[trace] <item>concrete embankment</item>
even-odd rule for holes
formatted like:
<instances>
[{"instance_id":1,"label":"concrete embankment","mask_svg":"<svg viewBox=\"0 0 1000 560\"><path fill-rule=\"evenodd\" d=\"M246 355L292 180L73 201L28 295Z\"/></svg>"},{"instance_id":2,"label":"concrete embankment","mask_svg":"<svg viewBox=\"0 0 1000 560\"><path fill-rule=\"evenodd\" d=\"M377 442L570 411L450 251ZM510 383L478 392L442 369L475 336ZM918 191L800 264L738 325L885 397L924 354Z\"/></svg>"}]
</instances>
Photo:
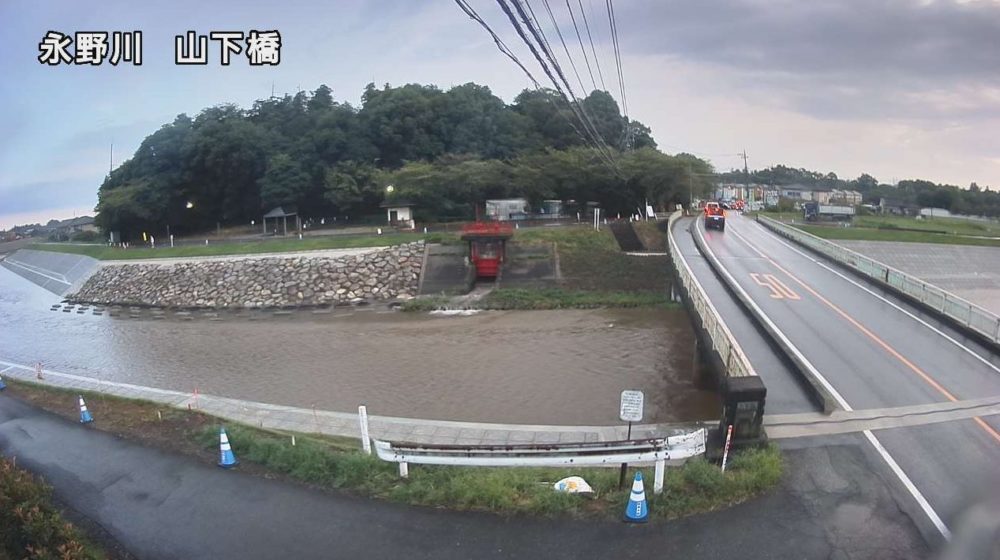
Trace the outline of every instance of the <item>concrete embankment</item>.
<instances>
[{"instance_id":1,"label":"concrete embankment","mask_svg":"<svg viewBox=\"0 0 1000 560\"><path fill-rule=\"evenodd\" d=\"M340 304L367 299L383 300L416 296L423 262L424 248L420 242L373 250L365 254L342 257L307 256L204 260L181 262L104 265L76 293L67 296L70 301L84 303L141 305L177 307L273 307Z\"/></svg>"},{"instance_id":2,"label":"concrete embankment","mask_svg":"<svg viewBox=\"0 0 1000 560\"><path fill-rule=\"evenodd\" d=\"M47 251L39 251L27 249L19 249L0 261L4 267L49 291L58 295L64 295L82 285L99 265L99 261L88 256Z\"/></svg>"}]
</instances>

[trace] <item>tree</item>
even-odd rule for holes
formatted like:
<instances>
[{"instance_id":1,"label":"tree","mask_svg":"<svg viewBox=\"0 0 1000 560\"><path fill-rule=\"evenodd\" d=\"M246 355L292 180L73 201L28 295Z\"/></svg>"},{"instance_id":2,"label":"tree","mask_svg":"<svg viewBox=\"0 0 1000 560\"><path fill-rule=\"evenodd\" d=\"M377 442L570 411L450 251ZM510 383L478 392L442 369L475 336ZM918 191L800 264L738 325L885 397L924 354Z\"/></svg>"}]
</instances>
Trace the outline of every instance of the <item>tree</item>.
<instances>
[{"instance_id":1,"label":"tree","mask_svg":"<svg viewBox=\"0 0 1000 560\"><path fill-rule=\"evenodd\" d=\"M269 159L266 171L261 181L260 196L264 210L283 205L297 205L303 200L309 183L309 177L302 169L300 165L287 154L278 154Z\"/></svg>"}]
</instances>

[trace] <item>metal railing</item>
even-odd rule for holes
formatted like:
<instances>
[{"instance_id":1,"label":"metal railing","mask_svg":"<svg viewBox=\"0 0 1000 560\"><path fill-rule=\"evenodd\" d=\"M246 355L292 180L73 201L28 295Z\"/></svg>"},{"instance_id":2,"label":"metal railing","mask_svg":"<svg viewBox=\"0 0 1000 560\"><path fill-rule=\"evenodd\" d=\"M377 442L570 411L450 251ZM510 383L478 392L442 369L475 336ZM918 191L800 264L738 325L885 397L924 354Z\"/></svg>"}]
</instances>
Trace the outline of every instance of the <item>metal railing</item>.
<instances>
[{"instance_id":1,"label":"metal railing","mask_svg":"<svg viewBox=\"0 0 1000 560\"><path fill-rule=\"evenodd\" d=\"M661 438L624 441L550 444L502 445L494 446L426 445L373 440L373 447L378 457L383 461L399 463L399 475L405 479L408 475L408 464L510 467L605 467L628 463L655 463L654 490L662 489L663 474L666 462L685 460L705 453L707 434L705 427L687 433Z\"/></svg>"},{"instance_id":2,"label":"metal railing","mask_svg":"<svg viewBox=\"0 0 1000 560\"><path fill-rule=\"evenodd\" d=\"M673 226L677 219L683 216L681 211L671 214L668 223L668 239L670 255L681 283L688 296L694 311L701 319L703 327L708 335L713 347L718 353L724 364L727 376L736 377L757 375L746 355L717 310L711 302L680 252L673 235Z\"/></svg>"},{"instance_id":3,"label":"metal railing","mask_svg":"<svg viewBox=\"0 0 1000 560\"><path fill-rule=\"evenodd\" d=\"M779 234L824 255L837 262L851 267L869 277L890 286L953 319L1000 345L1000 317L968 301L920 279L822 238L764 216L758 216L759 223Z\"/></svg>"}]
</instances>

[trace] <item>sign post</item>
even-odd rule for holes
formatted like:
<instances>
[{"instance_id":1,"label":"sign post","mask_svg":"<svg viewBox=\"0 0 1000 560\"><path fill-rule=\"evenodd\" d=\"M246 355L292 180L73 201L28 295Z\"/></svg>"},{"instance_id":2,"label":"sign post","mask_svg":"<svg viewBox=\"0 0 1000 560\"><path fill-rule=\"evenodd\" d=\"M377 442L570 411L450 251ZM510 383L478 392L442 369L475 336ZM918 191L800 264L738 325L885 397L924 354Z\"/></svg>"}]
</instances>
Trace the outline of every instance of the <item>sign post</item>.
<instances>
[{"instance_id":1,"label":"sign post","mask_svg":"<svg viewBox=\"0 0 1000 560\"><path fill-rule=\"evenodd\" d=\"M631 440L631 431L632 423L642 421L643 413L644 395L642 391L636 390L625 390L621 392L620 405L620 420L628 422L627 440ZM627 463L622 463L620 472L619 489L624 487L627 470Z\"/></svg>"}]
</instances>

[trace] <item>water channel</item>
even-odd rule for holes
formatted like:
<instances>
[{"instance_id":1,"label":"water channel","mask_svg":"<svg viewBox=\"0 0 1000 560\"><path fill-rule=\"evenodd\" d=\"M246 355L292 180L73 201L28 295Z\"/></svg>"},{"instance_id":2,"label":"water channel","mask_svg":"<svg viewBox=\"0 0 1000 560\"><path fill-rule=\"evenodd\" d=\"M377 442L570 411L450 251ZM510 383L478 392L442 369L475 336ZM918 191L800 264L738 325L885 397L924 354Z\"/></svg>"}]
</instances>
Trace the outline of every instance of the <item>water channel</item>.
<instances>
[{"instance_id":1,"label":"water channel","mask_svg":"<svg viewBox=\"0 0 1000 560\"><path fill-rule=\"evenodd\" d=\"M483 312L472 316L440 316L392 311L383 306L360 310L338 309L324 316L305 311L253 320L242 315L222 316L221 320L132 318L49 310L61 299L0 266L0 359L27 365L40 361L49 369L115 381L319 409L351 411L364 402L372 414L450 420L531 424L602 425L618 423L618 398L622 389L642 389L646 396L644 422L664 422L718 418L719 399L693 369L694 335L684 311L665 309L615 309Z\"/></svg>"}]
</instances>

